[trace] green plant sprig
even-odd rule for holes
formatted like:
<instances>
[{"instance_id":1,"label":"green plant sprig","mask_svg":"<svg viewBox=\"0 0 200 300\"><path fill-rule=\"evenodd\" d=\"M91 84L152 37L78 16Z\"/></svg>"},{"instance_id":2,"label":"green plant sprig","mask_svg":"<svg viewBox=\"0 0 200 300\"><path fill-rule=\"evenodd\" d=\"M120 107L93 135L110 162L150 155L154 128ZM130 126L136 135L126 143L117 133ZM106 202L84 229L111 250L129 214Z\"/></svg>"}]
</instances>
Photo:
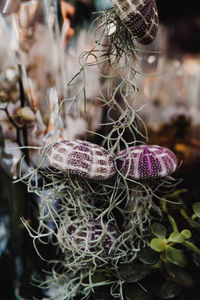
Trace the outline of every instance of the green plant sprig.
<instances>
[{"instance_id":1,"label":"green plant sprig","mask_svg":"<svg viewBox=\"0 0 200 300\"><path fill-rule=\"evenodd\" d=\"M173 217L169 215L168 214L168 218L170 223L173 230L173 232L167 237L167 229L164 225L157 223L152 224L151 228L152 232L156 237L151 240L151 247L154 251L162 253L161 254L161 259L165 261L170 261L170 262L179 266L184 267L187 265L187 260L183 250L179 249L175 247L174 246L178 244L190 249L199 255L200 255L200 249L194 245L191 241L187 241L191 238L192 234L190 230L188 229L184 229L180 232L176 223Z\"/></svg>"}]
</instances>

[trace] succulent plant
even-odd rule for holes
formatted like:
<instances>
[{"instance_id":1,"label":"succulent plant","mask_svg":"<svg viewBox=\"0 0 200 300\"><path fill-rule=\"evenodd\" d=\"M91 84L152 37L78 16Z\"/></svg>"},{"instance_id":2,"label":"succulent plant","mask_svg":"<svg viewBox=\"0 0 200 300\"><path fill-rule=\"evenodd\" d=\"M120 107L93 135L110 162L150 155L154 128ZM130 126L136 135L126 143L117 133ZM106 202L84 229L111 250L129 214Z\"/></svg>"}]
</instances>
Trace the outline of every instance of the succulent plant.
<instances>
[{"instance_id":1,"label":"succulent plant","mask_svg":"<svg viewBox=\"0 0 200 300\"><path fill-rule=\"evenodd\" d=\"M47 157L51 166L66 173L97 180L105 180L110 178L116 173L114 162L114 158L110 155L108 151L102 147L87 141L75 140L64 140L60 142L53 144L50 148L47 153Z\"/></svg>"},{"instance_id":2,"label":"succulent plant","mask_svg":"<svg viewBox=\"0 0 200 300\"><path fill-rule=\"evenodd\" d=\"M151 248L156 251L162 253L162 257L171 263L177 265L181 267L186 267L188 263L187 259L183 250L175 246L180 245L183 247L189 248L191 250L200 255L200 251L190 240L192 236L191 230L187 229L183 229L180 233L179 231L176 223L174 219L170 216L168 216L170 222L172 227L173 231L169 236L170 237L166 238L167 232L167 230L165 226L161 224L157 223L152 224L151 228L152 232L156 237L151 240Z\"/></svg>"},{"instance_id":3,"label":"succulent plant","mask_svg":"<svg viewBox=\"0 0 200 300\"><path fill-rule=\"evenodd\" d=\"M117 294L122 295L123 294L124 299L119 297L119 299L133 300L137 299L139 300L146 299L144 300L163 299L179 299L178 296L188 295L183 299L196 299L191 295L195 285L195 279L190 270L187 270L168 261L162 261L158 252L155 252L147 246L142 249L139 252L138 258L132 263L119 264L117 270L114 272L109 269L96 270L92 277L92 282L98 283L98 286L93 289L93 297L90 299L113 299L110 292L115 288L115 297ZM121 293L120 292L120 286L119 281L121 284Z\"/></svg>"},{"instance_id":4,"label":"succulent plant","mask_svg":"<svg viewBox=\"0 0 200 300\"><path fill-rule=\"evenodd\" d=\"M133 147L128 150L122 150L119 154L117 160L118 164L118 168L122 174L128 177L140 180L144 180L154 178L161 178L171 174L176 170L177 166L177 159L175 155L172 151L167 148L155 145L141 145Z\"/></svg>"}]
</instances>

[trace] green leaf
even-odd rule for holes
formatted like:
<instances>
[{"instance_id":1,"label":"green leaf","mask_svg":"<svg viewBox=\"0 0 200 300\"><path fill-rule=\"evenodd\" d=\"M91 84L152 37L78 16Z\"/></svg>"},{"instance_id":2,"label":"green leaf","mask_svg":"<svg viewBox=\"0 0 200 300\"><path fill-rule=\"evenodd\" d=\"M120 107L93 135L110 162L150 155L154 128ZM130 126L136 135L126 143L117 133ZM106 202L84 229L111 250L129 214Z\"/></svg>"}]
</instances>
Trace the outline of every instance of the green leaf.
<instances>
[{"instance_id":1,"label":"green leaf","mask_svg":"<svg viewBox=\"0 0 200 300\"><path fill-rule=\"evenodd\" d=\"M200 249L198 248L192 243L188 241L185 241L183 244L183 245L197 253L199 256L200 254Z\"/></svg>"},{"instance_id":2,"label":"green leaf","mask_svg":"<svg viewBox=\"0 0 200 300\"><path fill-rule=\"evenodd\" d=\"M178 229L177 225L174 218L172 216L168 215L168 218L172 227L174 232L178 233L179 232Z\"/></svg>"},{"instance_id":3,"label":"green leaf","mask_svg":"<svg viewBox=\"0 0 200 300\"><path fill-rule=\"evenodd\" d=\"M187 261L186 257L183 252L183 251L172 247L167 245L165 249L165 253L167 260L174 264L179 266L181 267L185 267L187 265Z\"/></svg>"},{"instance_id":4,"label":"green leaf","mask_svg":"<svg viewBox=\"0 0 200 300\"><path fill-rule=\"evenodd\" d=\"M190 239L192 235L191 231L187 229L185 229L181 231L181 233L185 238L186 239Z\"/></svg>"},{"instance_id":5,"label":"green leaf","mask_svg":"<svg viewBox=\"0 0 200 300\"><path fill-rule=\"evenodd\" d=\"M179 295L182 290L183 289L172 281L169 281L169 280L165 282L161 288L158 294L158 297L162 299L172 299L177 296Z\"/></svg>"},{"instance_id":6,"label":"green leaf","mask_svg":"<svg viewBox=\"0 0 200 300\"><path fill-rule=\"evenodd\" d=\"M178 284L178 285L189 289L193 288L193 287L195 283L193 277L184 269L180 267L170 263L166 263L166 268L167 272L173 281Z\"/></svg>"},{"instance_id":7,"label":"green leaf","mask_svg":"<svg viewBox=\"0 0 200 300\"><path fill-rule=\"evenodd\" d=\"M105 285L103 286L95 287L94 290L94 299L97 300L105 300L110 299L110 286Z\"/></svg>"},{"instance_id":8,"label":"green leaf","mask_svg":"<svg viewBox=\"0 0 200 300\"><path fill-rule=\"evenodd\" d=\"M193 204L193 210L195 214L199 217L200 217L200 202L197 202Z\"/></svg>"},{"instance_id":9,"label":"green leaf","mask_svg":"<svg viewBox=\"0 0 200 300\"><path fill-rule=\"evenodd\" d=\"M122 264L124 265L120 265L118 269L118 273L119 277L127 282L136 282L143 279L148 275L149 275L152 270L152 268L151 267L147 265L133 264Z\"/></svg>"},{"instance_id":10,"label":"green leaf","mask_svg":"<svg viewBox=\"0 0 200 300\"><path fill-rule=\"evenodd\" d=\"M129 284L125 290L125 296L127 300L148 300L152 299L152 296L147 292L146 292L139 287L134 284L130 285Z\"/></svg>"},{"instance_id":11,"label":"green leaf","mask_svg":"<svg viewBox=\"0 0 200 300\"><path fill-rule=\"evenodd\" d=\"M167 231L166 227L161 224L157 223L153 223L155 224L152 224L151 229L153 234L157 237L161 239L164 239L166 236Z\"/></svg>"},{"instance_id":12,"label":"green leaf","mask_svg":"<svg viewBox=\"0 0 200 300\"><path fill-rule=\"evenodd\" d=\"M164 240L159 238L155 238L151 240L151 247L154 251L159 252L163 252L165 249L167 243L166 240Z\"/></svg>"},{"instance_id":13,"label":"green leaf","mask_svg":"<svg viewBox=\"0 0 200 300\"><path fill-rule=\"evenodd\" d=\"M170 242L178 243L182 243L185 242L185 238L183 234L174 232L170 234L169 239Z\"/></svg>"},{"instance_id":14,"label":"green leaf","mask_svg":"<svg viewBox=\"0 0 200 300\"><path fill-rule=\"evenodd\" d=\"M160 254L156 252L150 248L148 247L143 247L145 248L141 249L138 256L139 260L145 264L153 265L157 263L160 257Z\"/></svg>"},{"instance_id":15,"label":"green leaf","mask_svg":"<svg viewBox=\"0 0 200 300\"><path fill-rule=\"evenodd\" d=\"M91 277L92 284L93 282L94 284L97 283L107 281L107 279L105 275L104 273L103 275L103 272L98 271L94 273Z\"/></svg>"}]
</instances>

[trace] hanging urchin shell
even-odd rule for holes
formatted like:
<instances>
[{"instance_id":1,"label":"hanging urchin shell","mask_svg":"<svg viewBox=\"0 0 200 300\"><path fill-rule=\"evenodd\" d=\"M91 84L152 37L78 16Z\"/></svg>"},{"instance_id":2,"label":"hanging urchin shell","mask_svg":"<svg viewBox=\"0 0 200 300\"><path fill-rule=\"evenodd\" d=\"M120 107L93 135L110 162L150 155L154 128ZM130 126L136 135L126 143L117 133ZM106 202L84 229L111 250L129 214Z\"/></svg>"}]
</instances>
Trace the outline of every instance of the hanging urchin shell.
<instances>
[{"instance_id":1,"label":"hanging urchin shell","mask_svg":"<svg viewBox=\"0 0 200 300\"><path fill-rule=\"evenodd\" d=\"M60 142L53 144L47 153L47 157L51 166L55 167L57 169L67 173L76 175L92 179L101 180L105 180L110 178L114 175L116 171L114 163L114 159L107 150L100 146L87 141L75 140L64 140Z\"/></svg>"},{"instance_id":2,"label":"hanging urchin shell","mask_svg":"<svg viewBox=\"0 0 200 300\"><path fill-rule=\"evenodd\" d=\"M142 179L161 178L171 174L176 170L177 166L177 159L175 155L172 151L167 148L155 145L142 145L138 146L132 147L128 150L123 150L119 153L118 160L118 168L122 174L128 177L136 179Z\"/></svg>"},{"instance_id":3,"label":"hanging urchin shell","mask_svg":"<svg viewBox=\"0 0 200 300\"><path fill-rule=\"evenodd\" d=\"M76 219L71 223L67 223L67 222L58 229L57 238L59 245L63 248L75 252L90 252L97 252L103 250L103 253L109 253L110 249L114 249L114 246L118 237L117 229L112 225L105 222L104 221L102 226L101 220L91 219L86 223L83 219L83 221Z\"/></svg>"},{"instance_id":4,"label":"hanging urchin shell","mask_svg":"<svg viewBox=\"0 0 200 300\"><path fill-rule=\"evenodd\" d=\"M157 6L155 0L111 0L115 8L117 15L119 16L123 23L129 31L135 38L136 40L142 44L148 44L152 42L155 38L157 34L158 30L159 21L158 16Z\"/></svg>"}]
</instances>

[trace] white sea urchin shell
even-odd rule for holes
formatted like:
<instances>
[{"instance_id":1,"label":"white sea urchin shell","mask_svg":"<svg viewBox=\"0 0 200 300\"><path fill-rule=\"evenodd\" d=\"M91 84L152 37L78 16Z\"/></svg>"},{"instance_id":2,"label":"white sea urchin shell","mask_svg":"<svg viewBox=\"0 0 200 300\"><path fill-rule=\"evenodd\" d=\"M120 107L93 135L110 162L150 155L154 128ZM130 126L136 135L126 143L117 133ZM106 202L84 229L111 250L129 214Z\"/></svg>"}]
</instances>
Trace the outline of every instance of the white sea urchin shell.
<instances>
[{"instance_id":1,"label":"white sea urchin shell","mask_svg":"<svg viewBox=\"0 0 200 300\"><path fill-rule=\"evenodd\" d=\"M47 157L51 166L55 167L57 169L67 173L76 175L92 179L101 180L105 180L113 176L116 172L114 163L114 159L107 150L100 146L87 141L75 140L64 140L60 142L53 144L47 153Z\"/></svg>"}]
</instances>

